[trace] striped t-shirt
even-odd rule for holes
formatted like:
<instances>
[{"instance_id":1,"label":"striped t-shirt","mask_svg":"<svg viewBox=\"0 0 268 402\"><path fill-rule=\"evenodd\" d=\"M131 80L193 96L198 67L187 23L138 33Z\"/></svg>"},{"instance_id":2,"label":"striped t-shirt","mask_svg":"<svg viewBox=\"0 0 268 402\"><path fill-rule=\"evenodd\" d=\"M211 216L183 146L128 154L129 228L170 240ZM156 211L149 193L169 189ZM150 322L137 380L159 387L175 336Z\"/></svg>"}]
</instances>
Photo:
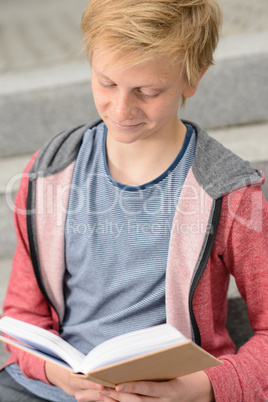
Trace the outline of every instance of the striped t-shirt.
<instances>
[{"instance_id":1,"label":"striped t-shirt","mask_svg":"<svg viewBox=\"0 0 268 402\"><path fill-rule=\"evenodd\" d=\"M181 150L169 168L154 180L138 187L122 185L113 179L108 169L106 157L106 142L107 128L103 122L96 129L87 131L84 136L83 142L75 165L65 231L66 259L65 293L66 301L66 312L60 336L84 353L88 353L96 345L112 337L131 331L159 324L165 322L165 276L171 228L181 189L194 157L196 137L192 127L188 126L186 137Z\"/></svg>"}]
</instances>

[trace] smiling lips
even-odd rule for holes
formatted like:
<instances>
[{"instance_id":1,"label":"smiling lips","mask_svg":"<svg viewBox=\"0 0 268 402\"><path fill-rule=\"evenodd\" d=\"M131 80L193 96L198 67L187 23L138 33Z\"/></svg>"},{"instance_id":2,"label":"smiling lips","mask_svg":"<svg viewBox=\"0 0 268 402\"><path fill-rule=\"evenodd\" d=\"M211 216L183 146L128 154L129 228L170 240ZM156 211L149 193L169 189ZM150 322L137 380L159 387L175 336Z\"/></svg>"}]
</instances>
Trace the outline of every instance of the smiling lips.
<instances>
[{"instance_id":1,"label":"smiling lips","mask_svg":"<svg viewBox=\"0 0 268 402\"><path fill-rule=\"evenodd\" d=\"M130 131L134 130L143 124L141 123L140 123L132 125L124 125L117 123L112 120L111 120L113 124L115 127L116 128L123 131Z\"/></svg>"}]
</instances>

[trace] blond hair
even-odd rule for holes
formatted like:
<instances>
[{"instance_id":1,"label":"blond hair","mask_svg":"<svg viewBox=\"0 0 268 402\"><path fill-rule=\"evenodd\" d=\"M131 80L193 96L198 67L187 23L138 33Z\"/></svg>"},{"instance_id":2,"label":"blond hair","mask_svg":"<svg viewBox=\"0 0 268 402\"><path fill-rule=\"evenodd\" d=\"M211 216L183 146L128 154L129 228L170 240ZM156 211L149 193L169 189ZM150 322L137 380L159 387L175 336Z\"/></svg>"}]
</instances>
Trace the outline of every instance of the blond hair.
<instances>
[{"instance_id":1,"label":"blond hair","mask_svg":"<svg viewBox=\"0 0 268 402\"><path fill-rule=\"evenodd\" d=\"M114 62L121 60L123 55L124 63L131 65L160 56L167 58L167 64L180 61L188 84L194 87L201 75L213 62L213 54L217 45L222 18L221 10L217 0L91 0L85 10L81 24L85 46L90 62L95 48L100 47L115 53Z\"/></svg>"}]
</instances>

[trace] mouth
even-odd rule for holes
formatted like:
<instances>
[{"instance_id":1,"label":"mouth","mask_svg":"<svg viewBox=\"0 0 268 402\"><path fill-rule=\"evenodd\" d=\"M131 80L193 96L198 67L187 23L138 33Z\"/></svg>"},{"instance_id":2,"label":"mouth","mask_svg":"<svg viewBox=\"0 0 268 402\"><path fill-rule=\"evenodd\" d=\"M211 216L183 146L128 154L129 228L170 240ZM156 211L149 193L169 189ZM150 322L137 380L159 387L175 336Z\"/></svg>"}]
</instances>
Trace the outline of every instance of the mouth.
<instances>
[{"instance_id":1,"label":"mouth","mask_svg":"<svg viewBox=\"0 0 268 402\"><path fill-rule=\"evenodd\" d=\"M142 123L134 124L121 124L116 122L112 120L111 121L115 128L116 128L122 131L130 131L134 130L138 128L142 125Z\"/></svg>"}]
</instances>

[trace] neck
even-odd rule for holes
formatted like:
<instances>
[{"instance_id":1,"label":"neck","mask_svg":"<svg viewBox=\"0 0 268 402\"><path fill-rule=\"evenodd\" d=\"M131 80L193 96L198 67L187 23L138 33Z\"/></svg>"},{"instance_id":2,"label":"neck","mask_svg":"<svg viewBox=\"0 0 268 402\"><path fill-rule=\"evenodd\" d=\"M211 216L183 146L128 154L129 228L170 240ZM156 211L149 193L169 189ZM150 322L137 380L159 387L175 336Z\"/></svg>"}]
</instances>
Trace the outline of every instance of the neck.
<instances>
[{"instance_id":1,"label":"neck","mask_svg":"<svg viewBox=\"0 0 268 402\"><path fill-rule=\"evenodd\" d=\"M116 141L108 131L106 144L107 160L110 173L115 180L123 184L133 186L138 186L151 181L158 177L169 167L176 157L181 149L184 141L187 129L177 117L176 120L169 128L165 126L163 130L148 137L131 143L125 143Z\"/></svg>"}]
</instances>

